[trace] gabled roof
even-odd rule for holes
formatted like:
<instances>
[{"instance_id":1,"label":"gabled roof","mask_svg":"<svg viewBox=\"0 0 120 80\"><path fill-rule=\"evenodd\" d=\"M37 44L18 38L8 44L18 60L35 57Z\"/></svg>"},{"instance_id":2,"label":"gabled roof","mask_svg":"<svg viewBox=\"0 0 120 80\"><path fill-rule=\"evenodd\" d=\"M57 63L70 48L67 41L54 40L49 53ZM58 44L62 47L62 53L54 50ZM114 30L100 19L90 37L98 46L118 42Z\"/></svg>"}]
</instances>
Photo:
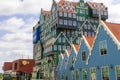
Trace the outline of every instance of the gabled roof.
<instances>
[{"instance_id":1,"label":"gabled roof","mask_svg":"<svg viewBox=\"0 0 120 80\"><path fill-rule=\"evenodd\" d=\"M90 47L92 47L95 37L85 36L85 38L87 41Z\"/></svg>"},{"instance_id":2,"label":"gabled roof","mask_svg":"<svg viewBox=\"0 0 120 80\"><path fill-rule=\"evenodd\" d=\"M83 40L84 38L86 45L87 43L88 48L91 49L93 45L95 37L87 36L83 36Z\"/></svg>"},{"instance_id":3,"label":"gabled roof","mask_svg":"<svg viewBox=\"0 0 120 80\"><path fill-rule=\"evenodd\" d=\"M66 54L69 56L71 52L71 50L65 50Z\"/></svg>"},{"instance_id":4,"label":"gabled roof","mask_svg":"<svg viewBox=\"0 0 120 80\"><path fill-rule=\"evenodd\" d=\"M58 6L62 8L58 9L59 12L65 12L76 13L76 11L72 8L76 8L75 7L77 4L77 2L72 2L68 0L61 0L56 4L60 5ZM67 7L65 3L70 3L69 7L68 5Z\"/></svg>"},{"instance_id":5,"label":"gabled roof","mask_svg":"<svg viewBox=\"0 0 120 80\"><path fill-rule=\"evenodd\" d=\"M64 54L62 52L61 55L62 59L64 59Z\"/></svg>"},{"instance_id":6,"label":"gabled roof","mask_svg":"<svg viewBox=\"0 0 120 80\"><path fill-rule=\"evenodd\" d=\"M50 11L47 11L42 9L42 13L45 17L46 16L50 18Z\"/></svg>"},{"instance_id":7,"label":"gabled roof","mask_svg":"<svg viewBox=\"0 0 120 80\"><path fill-rule=\"evenodd\" d=\"M107 6L106 8L104 4L103 6L103 3L90 2L87 2L88 6L92 9L95 9L100 10L98 9L102 10L107 11Z\"/></svg>"},{"instance_id":8,"label":"gabled roof","mask_svg":"<svg viewBox=\"0 0 120 80\"><path fill-rule=\"evenodd\" d=\"M80 45L74 44L73 45L73 49L74 49L76 54L78 54L78 51L80 47Z\"/></svg>"},{"instance_id":9,"label":"gabled roof","mask_svg":"<svg viewBox=\"0 0 120 80\"><path fill-rule=\"evenodd\" d=\"M109 29L119 42L120 42L120 24L113 23L105 22L106 25Z\"/></svg>"}]
</instances>

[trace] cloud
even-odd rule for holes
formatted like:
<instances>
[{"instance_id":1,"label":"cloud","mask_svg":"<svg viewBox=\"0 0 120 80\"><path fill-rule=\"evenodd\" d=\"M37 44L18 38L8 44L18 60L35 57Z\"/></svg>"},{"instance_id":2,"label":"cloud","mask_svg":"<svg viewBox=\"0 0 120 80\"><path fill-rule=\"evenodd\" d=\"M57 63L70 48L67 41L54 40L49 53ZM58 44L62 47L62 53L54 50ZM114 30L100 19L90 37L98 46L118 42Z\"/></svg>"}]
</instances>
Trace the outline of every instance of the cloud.
<instances>
[{"instance_id":1,"label":"cloud","mask_svg":"<svg viewBox=\"0 0 120 80\"><path fill-rule=\"evenodd\" d=\"M42 7L43 8L49 10L52 3L52 0L22 0L24 1L18 0L2 0L0 3L0 15L7 15L22 14L27 14L25 15L30 14L39 14Z\"/></svg>"},{"instance_id":2,"label":"cloud","mask_svg":"<svg viewBox=\"0 0 120 80\"><path fill-rule=\"evenodd\" d=\"M0 24L0 30L3 31L5 30L6 31L2 37L0 39L0 63L8 61L11 61L22 58L22 57L24 58L28 58L29 55L29 58L34 58L32 57L33 55L33 51L32 36L33 34L32 33L33 27L37 22L35 18L31 17L26 20L22 19L24 18L19 18L15 16L13 17L11 17L6 20L1 21Z\"/></svg>"}]
</instances>

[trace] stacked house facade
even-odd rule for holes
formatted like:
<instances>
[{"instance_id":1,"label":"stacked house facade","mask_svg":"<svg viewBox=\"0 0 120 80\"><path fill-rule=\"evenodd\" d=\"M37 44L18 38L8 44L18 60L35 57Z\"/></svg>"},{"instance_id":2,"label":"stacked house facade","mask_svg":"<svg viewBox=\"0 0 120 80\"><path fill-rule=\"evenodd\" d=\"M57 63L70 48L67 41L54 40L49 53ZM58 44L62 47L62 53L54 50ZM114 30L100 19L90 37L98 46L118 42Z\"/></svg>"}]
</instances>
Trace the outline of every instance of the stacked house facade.
<instances>
[{"instance_id":1,"label":"stacked house facade","mask_svg":"<svg viewBox=\"0 0 120 80\"><path fill-rule=\"evenodd\" d=\"M95 36L96 37L87 37L83 35L81 39L81 44L75 48L78 48L77 52L77 56L76 54L76 50L73 46L72 49L68 52L70 52L68 58L66 58L67 53L65 53L63 57L63 55L60 56L61 61L59 61L57 72L57 80L119 80L120 78L120 64L119 60L120 52L120 34L119 36L120 30L120 24L112 23L108 22L100 21L100 23L98 27L97 32ZM64 70L65 65L67 67ZM64 65L64 66L60 66L63 65Z\"/></svg>"},{"instance_id":2,"label":"stacked house facade","mask_svg":"<svg viewBox=\"0 0 120 80\"><path fill-rule=\"evenodd\" d=\"M80 44L81 37L82 35L87 36L95 36L97 27L99 23L99 14L101 19L104 21L108 18L108 11L104 4L102 3L86 2L85 4L84 0L81 0L77 2L73 2L66 0L61 0L58 2L57 2L54 0L53 1L52 6L50 10L51 11L48 11L41 9L40 19L38 23L33 27L33 53L36 65L35 66L36 78L39 79L47 79L54 80L56 77L56 69L58 68L59 58L60 53L66 53L65 50L66 49L71 49L73 45L72 44L78 45L79 44Z\"/></svg>"}]
</instances>

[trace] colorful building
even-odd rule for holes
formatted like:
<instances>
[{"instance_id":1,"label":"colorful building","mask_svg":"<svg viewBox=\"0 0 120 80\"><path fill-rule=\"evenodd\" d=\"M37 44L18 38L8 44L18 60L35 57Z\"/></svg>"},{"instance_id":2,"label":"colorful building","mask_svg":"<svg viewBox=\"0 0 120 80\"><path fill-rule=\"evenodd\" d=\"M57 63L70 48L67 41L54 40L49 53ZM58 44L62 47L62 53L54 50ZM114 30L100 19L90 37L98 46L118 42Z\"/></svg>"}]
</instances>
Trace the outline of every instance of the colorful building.
<instances>
[{"instance_id":1,"label":"colorful building","mask_svg":"<svg viewBox=\"0 0 120 80\"><path fill-rule=\"evenodd\" d=\"M71 69L73 70L68 69L71 67L69 66L68 65L66 69L69 73L67 74L69 79L63 79L66 80L98 80L118 80L120 79L119 74L120 76L120 64L119 60L120 52L120 34L119 36L120 30L120 24L113 23L100 21L100 23L98 27L97 32L95 37L88 37L82 36L81 41L80 47L78 51L78 54L75 61L75 66ZM72 58L69 57L69 61L72 61ZM73 72L73 75L68 75L72 72ZM74 53L72 52L71 51L70 56ZM66 64L69 65L70 63ZM72 78L71 78L72 76L74 77Z\"/></svg>"},{"instance_id":2,"label":"colorful building","mask_svg":"<svg viewBox=\"0 0 120 80\"><path fill-rule=\"evenodd\" d=\"M32 59L20 59L16 60L12 62L5 62L3 68L4 74L10 74L12 78L13 77L16 78L18 80L24 80L25 79L30 80L32 76L33 68L34 65L35 67L35 61Z\"/></svg>"},{"instance_id":3,"label":"colorful building","mask_svg":"<svg viewBox=\"0 0 120 80\"><path fill-rule=\"evenodd\" d=\"M108 17L108 11L104 4L103 3L99 3L89 2L85 3L84 0L81 0L77 2L73 2L68 0L61 0L58 2L57 2L54 0L53 1L52 6L50 10L51 11L48 11L41 9L41 13L39 18L39 22L33 27L33 53L35 61L35 67L34 67L36 71L35 70L37 77L36 75L36 79L47 79L55 80L56 76L56 71L59 61L59 56L62 52L64 54L65 52L66 54L65 49L72 49L71 44L80 44L80 39L82 35L87 36L95 36L97 27L99 22L99 13L100 15L100 20L101 18L104 22Z\"/></svg>"}]
</instances>

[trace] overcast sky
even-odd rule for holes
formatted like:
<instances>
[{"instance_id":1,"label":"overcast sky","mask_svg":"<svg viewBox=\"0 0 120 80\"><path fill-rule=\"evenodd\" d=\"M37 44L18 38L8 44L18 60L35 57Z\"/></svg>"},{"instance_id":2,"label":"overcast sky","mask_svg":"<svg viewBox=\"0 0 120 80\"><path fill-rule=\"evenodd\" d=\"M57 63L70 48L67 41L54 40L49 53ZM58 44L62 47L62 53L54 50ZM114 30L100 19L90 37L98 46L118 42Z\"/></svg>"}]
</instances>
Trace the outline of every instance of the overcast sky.
<instances>
[{"instance_id":1,"label":"overcast sky","mask_svg":"<svg viewBox=\"0 0 120 80\"><path fill-rule=\"evenodd\" d=\"M39 19L41 7L42 8L46 10L50 10L51 4L52 4L52 0L1 0L0 3L0 66L0 72L2 72L2 66L4 62L12 61L17 59L24 58L32 58L33 54L32 36L32 29L35 24L36 24ZM109 17L108 21L111 22L120 23L120 0L85 0L85 2L88 1L101 2L105 4L108 8L109 12ZM79 1L77 0L72 0L75 1ZM60 0L56 0L57 2Z\"/></svg>"}]
</instances>

